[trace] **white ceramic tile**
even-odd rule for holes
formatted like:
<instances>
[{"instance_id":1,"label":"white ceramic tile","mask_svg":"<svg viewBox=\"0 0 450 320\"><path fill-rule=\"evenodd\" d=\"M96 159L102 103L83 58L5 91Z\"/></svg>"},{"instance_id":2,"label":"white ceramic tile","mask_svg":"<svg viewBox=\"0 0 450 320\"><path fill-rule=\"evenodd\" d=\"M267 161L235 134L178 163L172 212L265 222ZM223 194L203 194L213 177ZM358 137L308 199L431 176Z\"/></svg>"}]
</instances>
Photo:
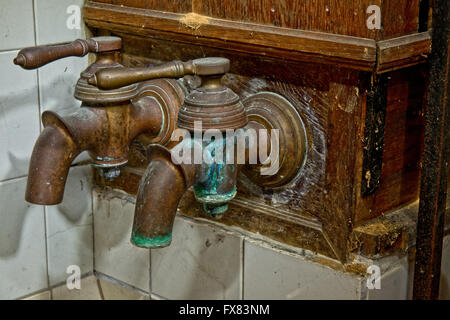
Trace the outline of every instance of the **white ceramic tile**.
<instances>
[{"instance_id":1,"label":"white ceramic tile","mask_svg":"<svg viewBox=\"0 0 450 320\"><path fill-rule=\"evenodd\" d=\"M80 108L81 103L82 102L74 98L74 90L80 74L88 66L88 59L86 55L84 58L74 57L70 57L55 61L40 68L38 72L39 82L39 87L41 108L41 112L48 110L54 111L63 115L68 113L75 112ZM82 161L91 160L87 152L82 152L72 163L78 163Z\"/></svg>"},{"instance_id":2,"label":"white ceramic tile","mask_svg":"<svg viewBox=\"0 0 450 320\"><path fill-rule=\"evenodd\" d=\"M2 0L0 7L0 50L20 49L20 48L34 45L34 31L33 8L33 3L29 0Z\"/></svg>"},{"instance_id":3,"label":"white ceramic tile","mask_svg":"<svg viewBox=\"0 0 450 320\"><path fill-rule=\"evenodd\" d=\"M75 86L79 78L80 73L87 67L88 63L87 55L84 57L69 57L55 61L40 68L38 73L39 77L39 84L41 107L41 111L50 110L54 111L65 110L63 112L76 111L82 103L74 98L74 94Z\"/></svg>"},{"instance_id":4,"label":"white ceramic tile","mask_svg":"<svg viewBox=\"0 0 450 320\"><path fill-rule=\"evenodd\" d=\"M408 297L408 282L409 268L407 260L405 259L404 263L392 269L381 275L380 284L380 289L367 289L368 296L368 300L406 300ZM367 286L366 281L363 281L362 284Z\"/></svg>"},{"instance_id":5,"label":"white ceramic tile","mask_svg":"<svg viewBox=\"0 0 450 320\"><path fill-rule=\"evenodd\" d=\"M55 285L62 282L65 282L68 276L66 272L68 266L75 265L80 266L81 275L93 270L93 241L92 218L92 197L91 170L90 166L71 167L66 184L63 202L59 205L46 207L47 236L48 256L48 264L50 285Z\"/></svg>"},{"instance_id":6,"label":"white ceramic tile","mask_svg":"<svg viewBox=\"0 0 450 320\"><path fill-rule=\"evenodd\" d=\"M102 296L104 300L149 300L149 295L144 295L137 291L113 282L101 279L99 279L99 285L101 289Z\"/></svg>"},{"instance_id":7,"label":"white ceramic tile","mask_svg":"<svg viewBox=\"0 0 450 320\"><path fill-rule=\"evenodd\" d=\"M171 299L241 299L241 282L242 276L241 263L242 241L241 237L230 234L211 226L194 223L183 218L177 217L174 224L172 244L168 247L161 249L153 249L151 253L151 281L152 293Z\"/></svg>"},{"instance_id":8,"label":"white ceramic tile","mask_svg":"<svg viewBox=\"0 0 450 320\"><path fill-rule=\"evenodd\" d=\"M31 205L24 201L24 197L26 182L26 178L20 178L0 183L0 299L13 299L25 296L43 289L47 287L47 274L45 240L44 211L43 207Z\"/></svg>"},{"instance_id":9,"label":"white ceramic tile","mask_svg":"<svg viewBox=\"0 0 450 320\"><path fill-rule=\"evenodd\" d=\"M38 45L47 44L52 44L71 41L80 38L85 38L85 28L82 18L80 22L80 29L69 29L67 21L72 22L73 13L67 13L69 6L76 6L81 9L80 13L81 13L84 0L34 0L36 23L36 36Z\"/></svg>"},{"instance_id":10,"label":"white ceramic tile","mask_svg":"<svg viewBox=\"0 0 450 320\"><path fill-rule=\"evenodd\" d=\"M36 71L25 70L13 64L13 60L18 52L2 52L0 55L0 64L1 70L0 85L0 181L3 180L21 176L27 174L29 159L36 139L39 133L39 119L38 96Z\"/></svg>"},{"instance_id":11,"label":"white ceramic tile","mask_svg":"<svg viewBox=\"0 0 450 320\"><path fill-rule=\"evenodd\" d=\"M66 283L53 289L52 290L53 300L102 300L96 277L92 275L82 279L81 278L80 289L75 288L73 289L68 289Z\"/></svg>"},{"instance_id":12,"label":"white ceramic tile","mask_svg":"<svg viewBox=\"0 0 450 320\"><path fill-rule=\"evenodd\" d=\"M29 296L23 299L24 300L51 300L51 296L50 291L45 291L43 292Z\"/></svg>"},{"instance_id":13,"label":"white ceramic tile","mask_svg":"<svg viewBox=\"0 0 450 320\"><path fill-rule=\"evenodd\" d=\"M299 256L294 256L269 248L251 242L245 241L244 253L244 299L271 299L280 300L325 299L360 299L360 288L361 278L355 275L341 272L308 260Z\"/></svg>"},{"instance_id":14,"label":"white ceramic tile","mask_svg":"<svg viewBox=\"0 0 450 320\"><path fill-rule=\"evenodd\" d=\"M448 236L444 238L443 245L443 251L441 267L440 293L440 299L445 300L450 300L450 236ZM450 196L447 197L450 198Z\"/></svg>"},{"instance_id":15,"label":"white ceramic tile","mask_svg":"<svg viewBox=\"0 0 450 320\"><path fill-rule=\"evenodd\" d=\"M130 242L131 230L134 213L134 205L128 202L119 199L103 200L101 194L94 192L94 224L95 232L94 239L95 243L94 247L95 253L95 270L119 280L132 286L148 292L149 290L149 269L150 267L149 250L133 246Z\"/></svg>"}]
</instances>

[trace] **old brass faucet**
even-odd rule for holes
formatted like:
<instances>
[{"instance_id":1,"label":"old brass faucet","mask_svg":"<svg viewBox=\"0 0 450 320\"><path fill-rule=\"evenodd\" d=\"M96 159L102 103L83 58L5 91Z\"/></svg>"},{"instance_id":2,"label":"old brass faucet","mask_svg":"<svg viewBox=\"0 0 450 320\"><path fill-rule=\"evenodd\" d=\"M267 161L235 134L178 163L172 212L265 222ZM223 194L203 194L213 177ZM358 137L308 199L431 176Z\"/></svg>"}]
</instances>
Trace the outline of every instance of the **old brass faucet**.
<instances>
[{"instance_id":1,"label":"old brass faucet","mask_svg":"<svg viewBox=\"0 0 450 320\"><path fill-rule=\"evenodd\" d=\"M193 186L196 199L203 204L205 210L214 217L219 217L227 210L228 204L236 195L236 184L238 172L243 169L252 181L262 186L279 187L288 183L297 175L305 160L307 144L305 127L297 111L287 100L276 94L265 92L256 94L243 101L229 88L222 83L222 78L230 70L230 61L224 58L204 58L185 62L175 61L155 67L101 69L88 79L89 83L105 90L131 85L136 82L163 77L181 77L185 75L196 75L201 77L201 86L188 93L178 114L177 127L185 130L184 139L177 145L171 149L151 143L146 150L149 164L141 181L138 192L131 241L138 246L148 248L164 247L170 244L172 237L172 228L180 199L189 187ZM241 132L244 136L249 129L258 130L265 129L269 130L276 129L280 131L281 148L275 156L280 165L270 178L261 175L255 170L264 166L267 159L261 159L252 165L245 165L235 161L238 134L228 135L229 131ZM200 162L191 161L195 157L196 147L200 149L202 154ZM271 149L270 155L275 154L271 139L271 144L265 144L257 147ZM189 161L176 161L180 151L184 154ZM245 159L249 157L249 145L245 144ZM221 148L225 149L224 154L216 152Z\"/></svg>"},{"instance_id":2,"label":"old brass faucet","mask_svg":"<svg viewBox=\"0 0 450 320\"><path fill-rule=\"evenodd\" d=\"M71 164L75 157L83 151L88 151L94 165L108 178L112 179L118 175L120 167L127 163L129 144L138 136L144 133L148 135L151 142L164 144L168 141L175 127L176 115L184 98L183 90L174 80L162 79L123 86L119 88L103 90L87 82L98 71L106 68L116 70L124 68L120 63L121 38L115 37L98 37L85 40L77 40L69 44L26 48L20 51L13 62L27 69L34 69L61 58L72 56L83 56L90 52L96 53L96 61L82 72L75 88L75 98L82 101L81 107L74 113L63 115L48 110L42 114L43 130L36 143L31 157L25 198L28 202L45 205L59 204L63 197L66 178Z\"/></svg>"}]
</instances>

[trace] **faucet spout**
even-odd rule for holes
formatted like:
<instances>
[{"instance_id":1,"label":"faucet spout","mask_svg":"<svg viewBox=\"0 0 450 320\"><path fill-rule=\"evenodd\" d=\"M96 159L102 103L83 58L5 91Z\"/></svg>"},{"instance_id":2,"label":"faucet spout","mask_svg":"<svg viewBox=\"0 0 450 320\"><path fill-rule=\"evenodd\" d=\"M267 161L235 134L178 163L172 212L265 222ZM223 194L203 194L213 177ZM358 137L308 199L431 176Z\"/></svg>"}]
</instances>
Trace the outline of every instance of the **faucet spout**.
<instances>
[{"instance_id":1,"label":"faucet spout","mask_svg":"<svg viewBox=\"0 0 450 320\"><path fill-rule=\"evenodd\" d=\"M63 199L65 184L70 165L77 155L81 152L66 128L54 119L48 118L48 123L36 142L30 161L29 171L26 191L25 200L31 203L43 205L54 205L60 203Z\"/></svg>"},{"instance_id":2,"label":"faucet spout","mask_svg":"<svg viewBox=\"0 0 450 320\"><path fill-rule=\"evenodd\" d=\"M136 204L134 220L131 240L134 245L146 248L160 248L170 245L172 237L172 229L179 202L186 190L194 183L196 172L195 167L191 165L176 164L172 161L170 149L154 144L149 146L147 155L150 162L140 183Z\"/></svg>"}]
</instances>

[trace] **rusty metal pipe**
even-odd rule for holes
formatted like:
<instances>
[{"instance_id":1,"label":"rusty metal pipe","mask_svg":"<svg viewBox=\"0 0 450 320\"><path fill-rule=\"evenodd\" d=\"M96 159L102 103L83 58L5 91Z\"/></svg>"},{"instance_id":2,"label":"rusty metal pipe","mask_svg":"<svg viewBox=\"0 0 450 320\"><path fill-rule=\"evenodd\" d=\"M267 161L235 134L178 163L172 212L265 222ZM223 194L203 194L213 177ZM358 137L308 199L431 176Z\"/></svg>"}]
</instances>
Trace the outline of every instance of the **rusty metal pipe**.
<instances>
[{"instance_id":1,"label":"rusty metal pipe","mask_svg":"<svg viewBox=\"0 0 450 320\"><path fill-rule=\"evenodd\" d=\"M62 202L67 174L71 164L77 155L83 151L88 151L95 167L106 168L121 166L127 162L128 147L137 136L143 133L147 133L152 136L158 135L164 120L158 102L151 99L145 99L134 103L121 103L104 107L90 107L85 105L76 112L65 116L61 116L54 112L48 111L44 112L42 116L45 129L38 138L31 158L25 199L29 202L44 205L53 205Z\"/></svg>"},{"instance_id":2,"label":"rusty metal pipe","mask_svg":"<svg viewBox=\"0 0 450 320\"><path fill-rule=\"evenodd\" d=\"M98 37L85 40L77 40L69 44L23 48L13 62L26 69L34 69L56 60L70 56L83 56L90 52L96 53L96 61L81 73L75 89L74 97L82 102L81 108L72 114L64 115L49 111L43 112L42 119L45 129L37 141L30 164L26 200L35 204L52 205L62 202L64 187L69 168L75 157L83 151L88 151L93 164L106 179L113 179L121 173L119 167L128 163L128 150L133 140L142 134L146 134L145 138L153 143L167 143L176 125L176 116L184 97L183 89L173 80L163 79L148 81L139 85L120 86L115 89L102 90L88 83L88 79L94 76L97 71L107 69L114 73L119 70L126 73L126 69L119 62L119 51L122 45L121 39L117 37ZM184 66L193 67L192 63L173 63L164 67L160 67L155 70L158 74L170 73L176 75Z\"/></svg>"},{"instance_id":3,"label":"rusty metal pipe","mask_svg":"<svg viewBox=\"0 0 450 320\"><path fill-rule=\"evenodd\" d=\"M45 128L39 137L34 147L30 162L27 186L25 200L32 203L44 205L53 205L61 202L64 194L64 188L70 165L77 155L81 152L69 133L64 127L51 124Z\"/></svg>"},{"instance_id":4,"label":"rusty metal pipe","mask_svg":"<svg viewBox=\"0 0 450 320\"><path fill-rule=\"evenodd\" d=\"M146 248L158 248L170 245L172 237L172 229L179 202L184 193L194 182L196 169L192 166L172 163L170 150L159 145L151 145L148 150L148 158L150 162L140 182L136 203L134 220L131 240L134 245Z\"/></svg>"}]
</instances>

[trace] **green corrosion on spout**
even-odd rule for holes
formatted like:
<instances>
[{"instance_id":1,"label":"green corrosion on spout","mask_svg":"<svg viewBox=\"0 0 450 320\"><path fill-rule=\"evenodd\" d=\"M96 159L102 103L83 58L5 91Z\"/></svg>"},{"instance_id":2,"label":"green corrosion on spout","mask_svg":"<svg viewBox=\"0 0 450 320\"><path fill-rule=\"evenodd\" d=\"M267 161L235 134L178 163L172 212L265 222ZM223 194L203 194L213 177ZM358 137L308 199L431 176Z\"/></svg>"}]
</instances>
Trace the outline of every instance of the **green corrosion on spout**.
<instances>
[{"instance_id":1,"label":"green corrosion on spout","mask_svg":"<svg viewBox=\"0 0 450 320\"><path fill-rule=\"evenodd\" d=\"M220 218L224 212L226 212L228 208L228 202L234 198L237 190L235 181L237 167L232 163L227 163L220 158L223 157L223 152L216 152L218 148L222 148L226 146L226 139L222 139L220 140L214 140L207 145L204 151L210 161L209 163L204 162L202 165L201 177L198 182L194 185L194 193L196 200L203 204L203 209L214 218Z\"/></svg>"},{"instance_id":2,"label":"green corrosion on spout","mask_svg":"<svg viewBox=\"0 0 450 320\"><path fill-rule=\"evenodd\" d=\"M158 236L151 238L152 237L147 237L137 234L134 231L132 234L131 240L133 244L139 247L148 248L161 248L170 245L172 238L172 234L170 233L169 235L163 236Z\"/></svg>"}]
</instances>

